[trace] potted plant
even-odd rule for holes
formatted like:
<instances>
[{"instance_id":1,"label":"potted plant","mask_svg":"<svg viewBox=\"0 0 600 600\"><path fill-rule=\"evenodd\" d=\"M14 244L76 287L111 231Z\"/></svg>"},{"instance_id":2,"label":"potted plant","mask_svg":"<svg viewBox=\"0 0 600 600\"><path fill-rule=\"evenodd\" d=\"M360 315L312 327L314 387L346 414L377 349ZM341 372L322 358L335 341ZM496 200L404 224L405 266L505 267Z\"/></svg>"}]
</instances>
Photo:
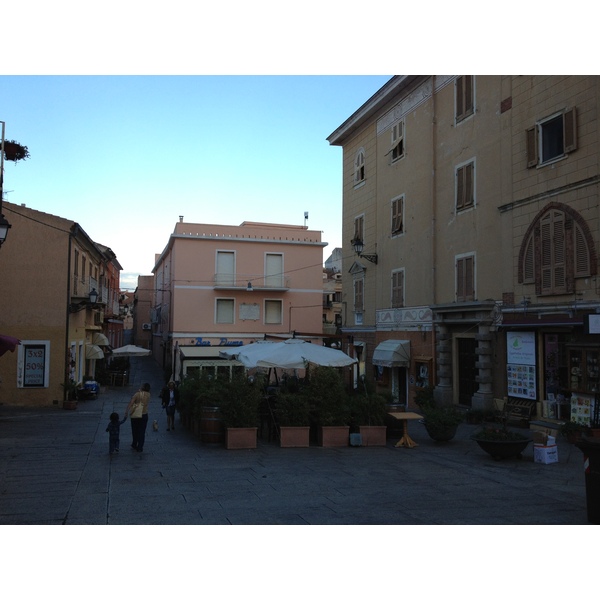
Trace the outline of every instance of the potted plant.
<instances>
[{"instance_id":1,"label":"potted plant","mask_svg":"<svg viewBox=\"0 0 600 600\"><path fill-rule=\"evenodd\" d=\"M481 448L496 460L500 460L504 458L521 458L522 453L531 441L531 438L518 432L511 430L507 427L508 416L509 412L505 409L501 414L499 423L485 426L474 433L471 437L472 440L476 441Z\"/></svg>"},{"instance_id":2,"label":"potted plant","mask_svg":"<svg viewBox=\"0 0 600 600\"><path fill-rule=\"evenodd\" d=\"M63 409L70 410L76 410L78 402L77 399L77 391L79 387L78 383L71 379L69 380L61 384L64 389L63 405Z\"/></svg>"},{"instance_id":3,"label":"potted plant","mask_svg":"<svg viewBox=\"0 0 600 600\"><path fill-rule=\"evenodd\" d=\"M349 442L349 428L350 414L347 395L342 377L336 368L319 366L310 371L307 391L313 402L313 408L312 412L313 420L317 427L319 445L331 447L348 446Z\"/></svg>"},{"instance_id":4,"label":"potted plant","mask_svg":"<svg viewBox=\"0 0 600 600\"><path fill-rule=\"evenodd\" d=\"M588 427L581 423L574 421L570 420L567 421L561 426L560 431L561 435L565 437L569 443L574 444L581 441L583 435L588 432Z\"/></svg>"},{"instance_id":5,"label":"potted plant","mask_svg":"<svg viewBox=\"0 0 600 600\"><path fill-rule=\"evenodd\" d=\"M460 423L464 421L464 416L463 412L453 405L445 406L439 406L436 402L433 395L433 389L430 387L420 388L415 397L415 402L424 416L423 423L429 436L435 441L445 442L450 441L455 437L457 429Z\"/></svg>"},{"instance_id":6,"label":"potted plant","mask_svg":"<svg viewBox=\"0 0 600 600\"><path fill-rule=\"evenodd\" d=\"M279 427L280 447L309 447L310 417L310 405L309 398L302 390L294 391L284 389L277 395L275 412Z\"/></svg>"},{"instance_id":7,"label":"potted plant","mask_svg":"<svg viewBox=\"0 0 600 600\"><path fill-rule=\"evenodd\" d=\"M360 444L364 446L385 446L387 427L385 424L385 419L388 411L386 397L371 391L364 395L360 394L356 394L352 396L350 401L352 422L358 429L360 436Z\"/></svg>"},{"instance_id":8,"label":"potted plant","mask_svg":"<svg viewBox=\"0 0 600 600\"><path fill-rule=\"evenodd\" d=\"M234 374L230 381L224 384L220 410L225 429L225 443L227 449L257 448L257 435L259 419L259 407L263 396L261 383L256 379L247 377L245 373Z\"/></svg>"},{"instance_id":9,"label":"potted plant","mask_svg":"<svg viewBox=\"0 0 600 600\"><path fill-rule=\"evenodd\" d=\"M6 160L16 162L20 160L24 160L30 157L30 155L27 146L24 146L13 140L4 140L4 154Z\"/></svg>"}]
</instances>

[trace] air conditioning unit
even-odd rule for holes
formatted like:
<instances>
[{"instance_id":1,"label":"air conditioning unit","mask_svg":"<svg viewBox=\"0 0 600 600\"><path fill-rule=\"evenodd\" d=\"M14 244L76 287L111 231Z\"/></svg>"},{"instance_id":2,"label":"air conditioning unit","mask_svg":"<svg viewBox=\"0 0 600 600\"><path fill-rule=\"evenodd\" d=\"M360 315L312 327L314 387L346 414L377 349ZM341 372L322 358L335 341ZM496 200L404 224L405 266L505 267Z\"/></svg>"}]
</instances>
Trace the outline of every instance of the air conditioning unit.
<instances>
[{"instance_id":1,"label":"air conditioning unit","mask_svg":"<svg viewBox=\"0 0 600 600\"><path fill-rule=\"evenodd\" d=\"M145 330L151 330L152 328L152 324L150 323L146 323L142 324L142 329Z\"/></svg>"}]
</instances>

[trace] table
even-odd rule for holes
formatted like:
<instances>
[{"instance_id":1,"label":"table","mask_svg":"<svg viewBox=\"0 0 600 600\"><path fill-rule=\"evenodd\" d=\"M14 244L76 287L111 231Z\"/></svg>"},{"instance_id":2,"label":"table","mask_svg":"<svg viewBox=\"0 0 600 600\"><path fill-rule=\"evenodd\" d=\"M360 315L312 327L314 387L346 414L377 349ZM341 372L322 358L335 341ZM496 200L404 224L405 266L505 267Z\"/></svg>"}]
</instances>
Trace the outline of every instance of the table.
<instances>
[{"instance_id":1,"label":"table","mask_svg":"<svg viewBox=\"0 0 600 600\"><path fill-rule=\"evenodd\" d=\"M398 420L402 421L403 427L403 435L399 441L394 445L397 447L413 448L419 445L413 441L408 434L408 420L423 419L423 416L417 413L411 412L390 412L389 415Z\"/></svg>"}]
</instances>

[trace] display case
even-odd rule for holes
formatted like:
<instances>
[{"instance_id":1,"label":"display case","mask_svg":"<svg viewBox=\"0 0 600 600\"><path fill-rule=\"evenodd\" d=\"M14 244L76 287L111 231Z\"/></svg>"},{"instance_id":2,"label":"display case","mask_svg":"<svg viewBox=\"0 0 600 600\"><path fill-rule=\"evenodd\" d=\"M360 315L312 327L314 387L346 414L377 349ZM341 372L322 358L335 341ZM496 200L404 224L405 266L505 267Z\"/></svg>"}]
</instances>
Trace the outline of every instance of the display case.
<instances>
[{"instance_id":1,"label":"display case","mask_svg":"<svg viewBox=\"0 0 600 600\"><path fill-rule=\"evenodd\" d=\"M569 387L572 392L593 393L600 391L600 383L599 374L600 365L599 361L600 357L600 351L583 348L573 348L569 350Z\"/></svg>"}]
</instances>

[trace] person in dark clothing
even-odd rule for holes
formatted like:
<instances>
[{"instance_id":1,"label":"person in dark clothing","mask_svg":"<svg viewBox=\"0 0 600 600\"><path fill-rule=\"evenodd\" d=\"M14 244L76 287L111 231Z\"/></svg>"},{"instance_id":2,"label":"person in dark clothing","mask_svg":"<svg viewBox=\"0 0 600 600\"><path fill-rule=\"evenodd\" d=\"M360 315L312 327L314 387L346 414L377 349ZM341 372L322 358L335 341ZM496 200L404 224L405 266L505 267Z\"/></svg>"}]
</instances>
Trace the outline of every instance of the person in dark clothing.
<instances>
[{"instance_id":1,"label":"person in dark clothing","mask_svg":"<svg viewBox=\"0 0 600 600\"><path fill-rule=\"evenodd\" d=\"M179 391L173 381L170 381L166 387L161 390L160 396L162 403L162 407L165 408L167 419L167 431L174 430L175 412L179 396Z\"/></svg>"},{"instance_id":2,"label":"person in dark clothing","mask_svg":"<svg viewBox=\"0 0 600 600\"><path fill-rule=\"evenodd\" d=\"M110 421L106 429L109 434L109 453L111 454L114 452L119 452L120 436L120 426L125 422L127 418L127 413L121 421L119 421L119 416L116 412L112 412L110 416Z\"/></svg>"}]
</instances>

